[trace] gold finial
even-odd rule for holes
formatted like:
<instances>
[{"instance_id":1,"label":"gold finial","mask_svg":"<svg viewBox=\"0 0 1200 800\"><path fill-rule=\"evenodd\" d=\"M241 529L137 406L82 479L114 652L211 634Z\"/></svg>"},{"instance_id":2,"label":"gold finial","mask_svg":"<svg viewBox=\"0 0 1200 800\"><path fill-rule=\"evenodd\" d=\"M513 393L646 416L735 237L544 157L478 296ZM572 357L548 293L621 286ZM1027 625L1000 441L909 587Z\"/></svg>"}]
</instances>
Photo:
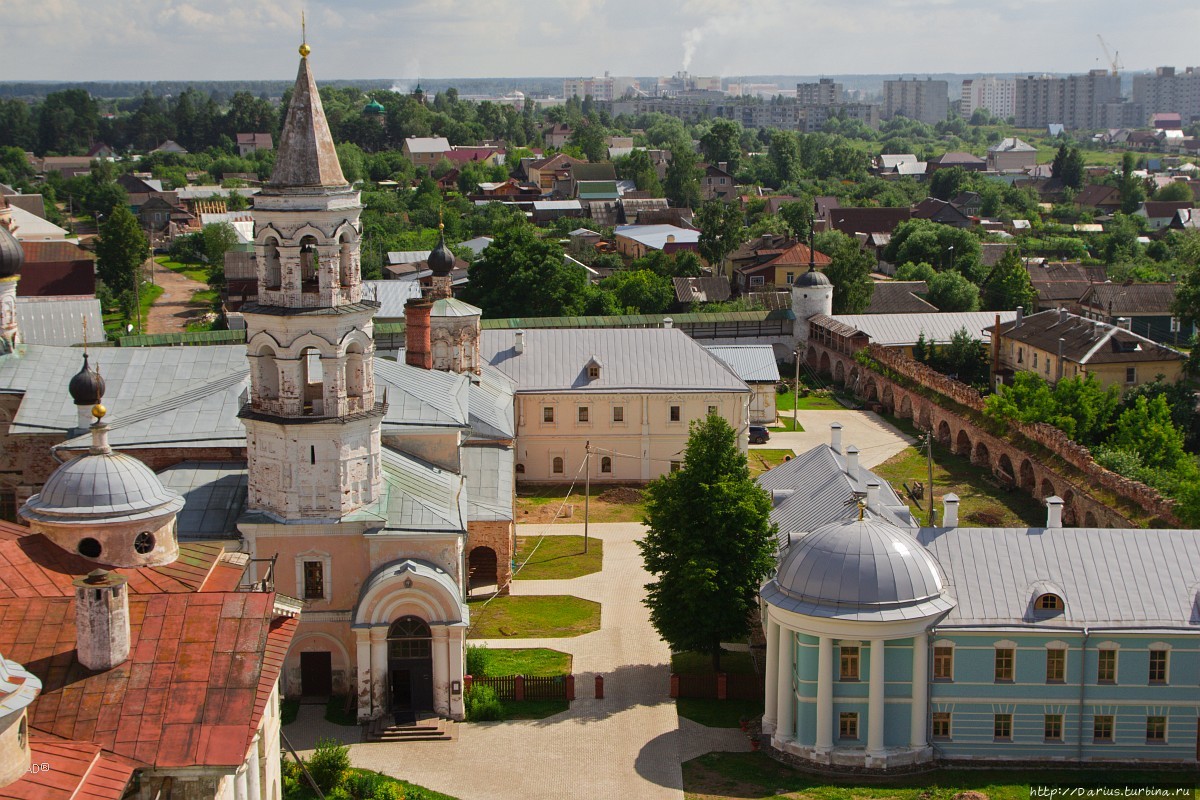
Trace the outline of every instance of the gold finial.
<instances>
[{"instance_id":1,"label":"gold finial","mask_svg":"<svg viewBox=\"0 0 1200 800\"><path fill-rule=\"evenodd\" d=\"M107 411L106 407L101 404L96 404L91 410L91 412L98 422L106 415Z\"/></svg>"},{"instance_id":2,"label":"gold finial","mask_svg":"<svg viewBox=\"0 0 1200 800\"><path fill-rule=\"evenodd\" d=\"M83 334L83 352L86 359L87 353L87 343L88 345L87 328L88 328L86 315L81 315Z\"/></svg>"},{"instance_id":3,"label":"gold finial","mask_svg":"<svg viewBox=\"0 0 1200 800\"><path fill-rule=\"evenodd\" d=\"M864 501L860 500L857 504L859 513L858 520L863 522L867 505Z\"/></svg>"},{"instance_id":4,"label":"gold finial","mask_svg":"<svg viewBox=\"0 0 1200 800\"><path fill-rule=\"evenodd\" d=\"M306 38L306 23L305 12L302 10L302 43L299 49L299 54L306 59L311 52L311 48L307 45Z\"/></svg>"},{"instance_id":5,"label":"gold finial","mask_svg":"<svg viewBox=\"0 0 1200 800\"><path fill-rule=\"evenodd\" d=\"M443 209L439 208L439 226L438 224L439 231L444 231Z\"/></svg>"}]
</instances>

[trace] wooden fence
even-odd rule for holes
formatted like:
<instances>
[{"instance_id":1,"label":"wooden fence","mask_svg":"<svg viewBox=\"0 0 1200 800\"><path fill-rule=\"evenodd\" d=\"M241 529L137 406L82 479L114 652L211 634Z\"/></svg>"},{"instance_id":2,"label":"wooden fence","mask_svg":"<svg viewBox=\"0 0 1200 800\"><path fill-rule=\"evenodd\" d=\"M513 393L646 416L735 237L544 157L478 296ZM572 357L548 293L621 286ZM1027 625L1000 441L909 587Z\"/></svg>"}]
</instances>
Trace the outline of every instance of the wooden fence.
<instances>
[{"instance_id":1,"label":"wooden fence","mask_svg":"<svg viewBox=\"0 0 1200 800\"><path fill-rule=\"evenodd\" d=\"M472 685L485 685L493 688L499 699L513 701L536 700L575 700L574 683L574 675L541 677L519 676L485 677L466 676L466 689L469 690Z\"/></svg>"}]
</instances>

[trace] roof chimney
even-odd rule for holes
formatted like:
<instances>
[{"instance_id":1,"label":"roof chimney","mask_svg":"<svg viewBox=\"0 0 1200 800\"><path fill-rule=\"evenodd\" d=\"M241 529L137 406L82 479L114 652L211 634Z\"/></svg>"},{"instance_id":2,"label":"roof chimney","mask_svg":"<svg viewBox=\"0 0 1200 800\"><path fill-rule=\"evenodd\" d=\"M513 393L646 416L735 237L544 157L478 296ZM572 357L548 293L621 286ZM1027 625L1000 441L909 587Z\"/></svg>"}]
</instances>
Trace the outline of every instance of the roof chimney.
<instances>
[{"instance_id":1,"label":"roof chimney","mask_svg":"<svg viewBox=\"0 0 1200 800\"><path fill-rule=\"evenodd\" d=\"M408 365L428 370L432 368L431 327L431 312L433 301L427 298L410 298L405 305L406 336L405 343L405 361Z\"/></svg>"},{"instance_id":2,"label":"roof chimney","mask_svg":"<svg viewBox=\"0 0 1200 800\"><path fill-rule=\"evenodd\" d=\"M1123 329L1127 331L1131 331L1131 322L1130 318L1126 317L1120 317L1117 321L1117 327Z\"/></svg>"},{"instance_id":3,"label":"roof chimney","mask_svg":"<svg viewBox=\"0 0 1200 800\"><path fill-rule=\"evenodd\" d=\"M859 477L859 451L856 446L851 445L847 449L845 453L846 471L847 475L853 480L857 481Z\"/></svg>"},{"instance_id":4,"label":"roof chimney","mask_svg":"<svg viewBox=\"0 0 1200 800\"><path fill-rule=\"evenodd\" d=\"M75 580L77 657L81 664L92 670L108 670L122 663L128 658L130 647L130 633L127 580L124 576L101 569L96 569L84 577Z\"/></svg>"},{"instance_id":5,"label":"roof chimney","mask_svg":"<svg viewBox=\"0 0 1200 800\"><path fill-rule=\"evenodd\" d=\"M790 498L795 493L795 489L777 489L772 491L772 503L773 507L777 507Z\"/></svg>"},{"instance_id":6,"label":"roof chimney","mask_svg":"<svg viewBox=\"0 0 1200 800\"><path fill-rule=\"evenodd\" d=\"M1023 306L1019 306L1015 309L1016 311L1016 316L1015 321L1014 328L1017 328L1021 326L1023 319L1023 315L1024 311Z\"/></svg>"},{"instance_id":7,"label":"roof chimney","mask_svg":"<svg viewBox=\"0 0 1200 800\"><path fill-rule=\"evenodd\" d=\"M866 505L868 510L876 513L880 513L880 484L874 480L867 484L866 491Z\"/></svg>"},{"instance_id":8,"label":"roof chimney","mask_svg":"<svg viewBox=\"0 0 1200 800\"><path fill-rule=\"evenodd\" d=\"M830 425L831 435L831 449L836 453L841 454L841 449L842 445L841 440L843 427L841 423L835 422Z\"/></svg>"},{"instance_id":9,"label":"roof chimney","mask_svg":"<svg viewBox=\"0 0 1200 800\"><path fill-rule=\"evenodd\" d=\"M1064 307L1059 307L1059 318L1058 320L1059 324L1066 323L1069 317L1069 311Z\"/></svg>"},{"instance_id":10,"label":"roof chimney","mask_svg":"<svg viewBox=\"0 0 1200 800\"><path fill-rule=\"evenodd\" d=\"M514 351L518 354L523 354L525 347L524 342L525 332L522 330L517 330L514 335Z\"/></svg>"},{"instance_id":11,"label":"roof chimney","mask_svg":"<svg viewBox=\"0 0 1200 800\"><path fill-rule=\"evenodd\" d=\"M948 493L943 498L944 508L942 526L949 528L954 528L958 526L959 498L955 493Z\"/></svg>"},{"instance_id":12,"label":"roof chimney","mask_svg":"<svg viewBox=\"0 0 1200 800\"><path fill-rule=\"evenodd\" d=\"M1046 528L1055 528L1063 528L1062 519L1064 501L1059 496L1051 496L1046 499L1047 513L1047 519Z\"/></svg>"},{"instance_id":13,"label":"roof chimney","mask_svg":"<svg viewBox=\"0 0 1200 800\"><path fill-rule=\"evenodd\" d=\"M673 319L670 317L665 317L663 320L663 329L669 329L673 328Z\"/></svg>"}]
</instances>

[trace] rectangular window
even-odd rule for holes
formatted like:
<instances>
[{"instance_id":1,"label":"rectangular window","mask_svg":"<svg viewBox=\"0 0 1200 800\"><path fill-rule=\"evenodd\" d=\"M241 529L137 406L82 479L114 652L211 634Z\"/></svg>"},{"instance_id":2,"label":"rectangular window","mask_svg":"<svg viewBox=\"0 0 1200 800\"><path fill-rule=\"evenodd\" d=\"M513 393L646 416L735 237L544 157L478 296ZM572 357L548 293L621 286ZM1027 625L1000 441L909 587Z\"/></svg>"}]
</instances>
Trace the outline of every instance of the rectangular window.
<instances>
[{"instance_id":1,"label":"rectangular window","mask_svg":"<svg viewBox=\"0 0 1200 800\"><path fill-rule=\"evenodd\" d=\"M948 712L934 712L932 715L932 737L937 740L949 740L951 737L951 714Z\"/></svg>"},{"instance_id":2,"label":"rectangular window","mask_svg":"<svg viewBox=\"0 0 1200 800\"><path fill-rule=\"evenodd\" d=\"M718 414L718 406L714 405L709 405L707 408L707 414L709 415Z\"/></svg>"},{"instance_id":3,"label":"rectangular window","mask_svg":"<svg viewBox=\"0 0 1200 800\"><path fill-rule=\"evenodd\" d=\"M854 712L842 712L839 716L839 738L844 739L858 739L858 713Z\"/></svg>"},{"instance_id":4,"label":"rectangular window","mask_svg":"<svg viewBox=\"0 0 1200 800\"><path fill-rule=\"evenodd\" d=\"M11 522L17 522L17 511L16 492L12 489L0 489L0 520Z\"/></svg>"},{"instance_id":5,"label":"rectangular window","mask_svg":"<svg viewBox=\"0 0 1200 800\"><path fill-rule=\"evenodd\" d=\"M1032 366L1035 370L1038 366L1038 353L1034 350L1032 358Z\"/></svg>"},{"instance_id":6,"label":"rectangular window","mask_svg":"<svg viewBox=\"0 0 1200 800\"><path fill-rule=\"evenodd\" d=\"M793 272L787 272L785 276L786 284L791 285L794 283L795 273Z\"/></svg>"},{"instance_id":7,"label":"rectangular window","mask_svg":"<svg viewBox=\"0 0 1200 800\"><path fill-rule=\"evenodd\" d=\"M1170 317L1170 332L1177 333L1181 331L1181 326L1179 318L1175 317Z\"/></svg>"},{"instance_id":8,"label":"rectangular window","mask_svg":"<svg viewBox=\"0 0 1200 800\"><path fill-rule=\"evenodd\" d=\"M670 473L679 472L682 468L682 462L673 460L670 463Z\"/></svg>"},{"instance_id":9,"label":"rectangular window","mask_svg":"<svg viewBox=\"0 0 1200 800\"><path fill-rule=\"evenodd\" d=\"M1063 715L1059 714L1048 714L1044 716L1044 739L1049 742L1061 742L1063 739Z\"/></svg>"},{"instance_id":10,"label":"rectangular window","mask_svg":"<svg viewBox=\"0 0 1200 800\"><path fill-rule=\"evenodd\" d=\"M614 406L612 412L613 410L613 417L612 415L613 422L619 423L624 421L624 406Z\"/></svg>"},{"instance_id":11,"label":"rectangular window","mask_svg":"<svg viewBox=\"0 0 1200 800\"><path fill-rule=\"evenodd\" d=\"M578 409L578 422L583 423L589 422L589 407L585 406L580 406Z\"/></svg>"},{"instance_id":12,"label":"rectangular window","mask_svg":"<svg viewBox=\"0 0 1200 800\"><path fill-rule=\"evenodd\" d=\"M1163 684L1167 683L1168 650L1152 650L1149 654L1149 684Z\"/></svg>"},{"instance_id":13,"label":"rectangular window","mask_svg":"<svg viewBox=\"0 0 1200 800\"><path fill-rule=\"evenodd\" d=\"M943 681L953 681L954 647L935 647L933 659L934 665L934 680Z\"/></svg>"},{"instance_id":14,"label":"rectangular window","mask_svg":"<svg viewBox=\"0 0 1200 800\"><path fill-rule=\"evenodd\" d=\"M1061 683L1065 681L1065 675L1066 653L1065 649L1050 649L1046 651L1046 683Z\"/></svg>"},{"instance_id":15,"label":"rectangular window","mask_svg":"<svg viewBox=\"0 0 1200 800\"><path fill-rule=\"evenodd\" d=\"M840 680L845 681L855 681L859 680L860 668L860 649L856 646L840 646Z\"/></svg>"},{"instance_id":16,"label":"rectangular window","mask_svg":"<svg viewBox=\"0 0 1200 800\"><path fill-rule=\"evenodd\" d=\"M681 420L681 407L677 405L671 405L669 412L669 419L673 422L677 422Z\"/></svg>"},{"instance_id":17,"label":"rectangular window","mask_svg":"<svg viewBox=\"0 0 1200 800\"><path fill-rule=\"evenodd\" d=\"M1094 717L1094 727L1093 734L1094 742L1113 742L1114 718L1112 715L1098 715Z\"/></svg>"},{"instance_id":18,"label":"rectangular window","mask_svg":"<svg viewBox=\"0 0 1200 800\"><path fill-rule=\"evenodd\" d=\"M543 421L547 423L553 423L555 420L554 407L547 406L543 408Z\"/></svg>"},{"instance_id":19,"label":"rectangular window","mask_svg":"<svg viewBox=\"0 0 1200 800\"><path fill-rule=\"evenodd\" d=\"M323 573L324 567L323 562L319 561L303 561L304 599L324 599L324 577Z\"/></svg>"},{"instance_id":20,"label":"rectangular window","mask_svg":"<svg viewBox=\"0 0 1200 800\"><path fill-rule=\"evenodd\" d=\"M1012 735L1012 714L994 714L994 740L1011 741Z\"/></svg>"},{"instance_id":21,"label":"rectangular window","mask_svg":"<svg viewBox=\"0 0 1200 800\"><path fill-rule=\"evenodd\" d=\"M1015 651L1010 648L998 648L995 650L994 673L994 680L997 682L1012 682L1014 679L1014 673Z\"/></svg>"},{"instance_id":22,"label":"rectangular window","mask_svg":"<svg viewBox=\"0 0 1200 800\"><path fill-rule=\"evenodd\" d=\"M1148 743L1166 743L1167 719L1165 716L1148 716L1146 724L1146 739Z\"/></svg>"},{"instance_id":23,"label":"rectangular window","mask_svg":"<svg viewBox=\"0 0 1200 800\"><path fill-rule=\"evenodd\" d=\"M1098 650L1097 675L1097 682L1103 684L1115 684L1117 677L1117 655L1118 651L1114 649Z\"/></svg>"},{"instance_id":24,"label":"rectangular window","mask_svg":"<svg viewBox=\"0 0 1200 800\"><path fill-rule=\"evenodd\" d=\"M1023 348L1019 350L1018 349L1017 358L1017 363L1019 364L1023 363Z\"/></svg>"},{"instance_id":25,"label":"rectangular window","mask_svg":"<svg viewBox=\"0 0 1200 800\"><path fill-rule=\"evenodd\" d=\"M750 276L749 281L750 286L762 286L765 284L765 280L764 276Z\"/></svg>"},{"instance_id":26,"label":"rectangular window","mask_svg":"<svg viewBox=\"0 0 1200 800\"><path fill-rule=\"evenodd\" d=\"M1136 382L1136 367L1127 367L1126 370L1125 382L1131 384Z\"/></svg>"}]
</instances>

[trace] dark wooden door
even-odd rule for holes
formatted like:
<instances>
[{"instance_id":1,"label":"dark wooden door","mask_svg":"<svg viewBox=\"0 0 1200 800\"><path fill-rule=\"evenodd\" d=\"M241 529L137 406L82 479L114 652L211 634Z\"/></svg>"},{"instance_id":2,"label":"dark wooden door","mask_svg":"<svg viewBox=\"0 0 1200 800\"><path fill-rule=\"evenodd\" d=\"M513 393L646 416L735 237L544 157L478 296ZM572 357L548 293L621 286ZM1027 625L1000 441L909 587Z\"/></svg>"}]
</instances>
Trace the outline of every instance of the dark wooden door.
<instances>
[{"instance_id":1,"label":"dark wooden door","mask_svg":"<svg viewBox=\"0 0 1200 800\"><path fill-rule=\"evenodd\" d=\"M332 673L331 652L303 652L300 654L301 684L302 694L306 696L327 696L332 695Z\"/></svg>"}]
</instances>

